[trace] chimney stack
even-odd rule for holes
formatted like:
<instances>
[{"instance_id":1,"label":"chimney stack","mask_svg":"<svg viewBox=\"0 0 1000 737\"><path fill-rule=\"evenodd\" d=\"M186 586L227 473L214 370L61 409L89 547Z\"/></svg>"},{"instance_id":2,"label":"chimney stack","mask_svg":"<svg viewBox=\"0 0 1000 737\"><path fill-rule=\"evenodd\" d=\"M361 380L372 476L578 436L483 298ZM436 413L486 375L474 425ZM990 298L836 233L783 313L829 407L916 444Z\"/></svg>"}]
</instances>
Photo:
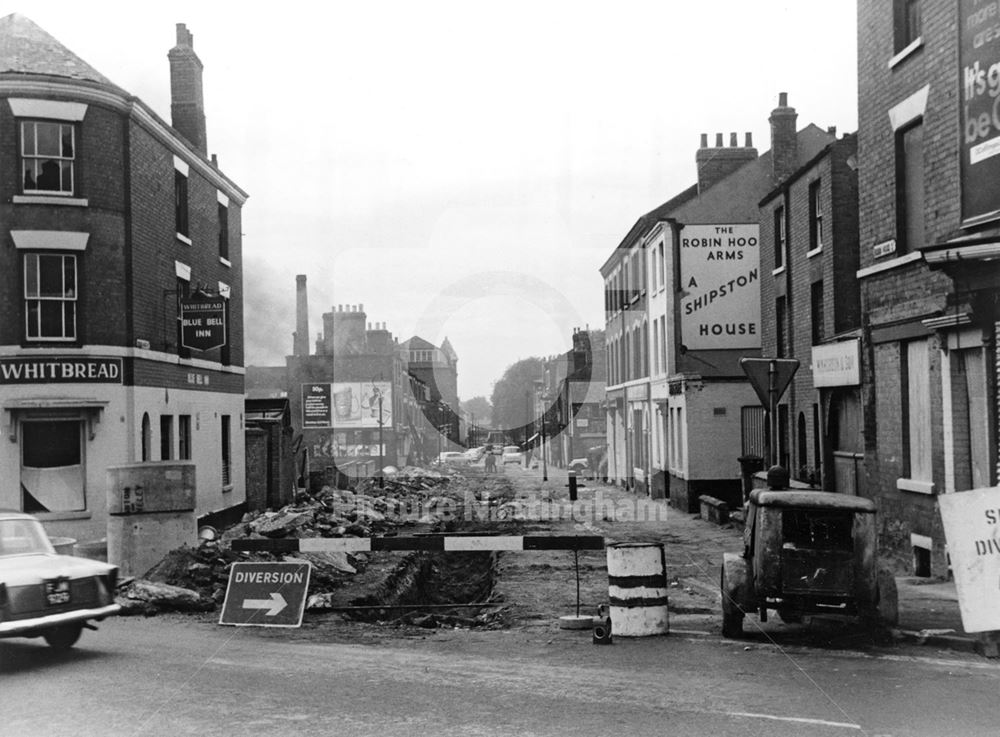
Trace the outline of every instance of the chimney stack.
<instances>
[{"instance_id":1,"label":"chimney stack","mask_svg":"<svg viewBox=\"0 0 1000 737\"><path fill-rule=\"evenodd\" d=\"M190 142L195 150L207 156L206 124L204 110L202 76L203 66L193 48L193 36L182 22L176 25L176 44L168 53L170 68L171 98L171 114L173 127Z\"/></svg>"},{"instance_id":2,"label":"chimney stack","mask_svg":"<svg viewBox=\"0 0 1000 737\"><path fill-rule=\"evenodd\" d=\"M734 131L730 135L730 146L724 146L724 133L718 132L715 138L715 147L707 147L708 135L701 133L701 146L696 153L696 162L698 174L698 188L699 194L703 193L713 185L732 174L746 164L757 159L758 155L757 151L752 145L751 135L746 133L746 146L738 146L738 136Z\"/></svg>"},{"instance_id":3,"label":"chimney stack","mask_svg":"<svg viewBox=\"0 0 1000 737\"><path fill-rule=\"evenodd\" d=\"M798 158L796 124L797 114L794 108L788 106L787 93L783 92L779 94L779 104L771 113L769 118L771 133L772 174L774 183L778 183L786 179L796 170Z\"/></svg>"},{"instance_id":4,"label":"chimney stack","mask_svg":"<svg viewBox=\"0 0 1000 737\"><path fill-rule=\"evenodd\" d=\"M293 356L309 356L309 327L306 280L306 275L296 275L296 331L293 338Z\"/></svg>"}]
</instances>

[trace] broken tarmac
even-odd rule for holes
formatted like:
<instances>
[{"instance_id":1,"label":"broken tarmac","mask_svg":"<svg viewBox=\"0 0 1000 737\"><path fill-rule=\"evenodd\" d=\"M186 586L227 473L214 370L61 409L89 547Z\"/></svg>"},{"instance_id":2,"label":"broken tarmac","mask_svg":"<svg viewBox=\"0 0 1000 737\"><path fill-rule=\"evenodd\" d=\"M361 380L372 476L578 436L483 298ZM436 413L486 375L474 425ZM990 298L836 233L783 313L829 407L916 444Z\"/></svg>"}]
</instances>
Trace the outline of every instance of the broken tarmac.
<instances>
[{"instance_id":1,"label":"broken tarmac","mask_svg":"<svg viewBox=\"0 0 1000 737\"><path fill-rule=\"evenodd\" d=\"M600 535L608 542L651 542L664 544L671 634L721 638L721 604L717 578L723 553L739 550L743 543L740 522L717 525L668 507L665 501L643 498L615 486L581 478L577 503L569 502L566 472L552 468L546 482L540 470L509 466L491 475L477 468L462 469L449 479L436 474L391 482L382 497L366 485L352 492L325 490L320 503L330 514L316 514L314 499L249 521L200 554L206 559L182 564L211 585L202 589L206 599L220 599L224 567L248 554L227 550L226 541L238 537L326 537L433 533L456 528L456 516L482 534L563 535ZM342 641L354 635L392 636L413 625L422 630L446 628L516 629L539 632L557 631L560 616L577 614L592 615L609 599L605 551L546 550L491 553L443 553L431 559L424 553L375 552L352 556L341 553L290 554L281 559L306 558L319 567L318 593L312 590L304 629ZM891 632L894 642L969 652L981 650L978 637L963 632L953 583L902 577L898 578L900 622ZM745 644L801 645L851 649L885 645L847 623L815 617L795 626L774 621L745 633ZM391 518L409 503L412 514L403 526L392 526ZM184 576L160 576L161 581L185 585ZM461 499L475 508L457 506Z\"/></svg>"}]
</instances>

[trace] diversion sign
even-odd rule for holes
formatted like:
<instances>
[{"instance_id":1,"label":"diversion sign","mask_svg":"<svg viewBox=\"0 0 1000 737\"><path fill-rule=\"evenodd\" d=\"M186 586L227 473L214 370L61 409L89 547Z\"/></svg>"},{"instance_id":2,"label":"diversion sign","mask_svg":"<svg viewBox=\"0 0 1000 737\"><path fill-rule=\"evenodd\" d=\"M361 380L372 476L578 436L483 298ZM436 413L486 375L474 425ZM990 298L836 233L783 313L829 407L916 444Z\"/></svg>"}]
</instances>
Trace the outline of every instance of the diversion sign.
<instances>
[{"instance_id":1,"label":"diversion sign","mask_svg":"<svg viewBox=\"0 0 1000 737\"><path fill-rule=\"evenodd\" d=\"M1000 630L1000 486L969 491L941 494L937 497L958 595L963 627L967 633Z\"/></svg>"}]
</instances>

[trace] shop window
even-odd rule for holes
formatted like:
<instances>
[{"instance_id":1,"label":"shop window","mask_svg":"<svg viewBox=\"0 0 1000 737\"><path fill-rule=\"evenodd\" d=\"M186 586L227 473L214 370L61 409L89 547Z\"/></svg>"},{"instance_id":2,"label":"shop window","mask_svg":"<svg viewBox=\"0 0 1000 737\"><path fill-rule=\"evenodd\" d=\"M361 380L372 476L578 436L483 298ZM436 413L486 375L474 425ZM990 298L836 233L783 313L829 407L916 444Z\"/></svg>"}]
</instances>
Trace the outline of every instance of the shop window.
<instances>
[{"instance_id":1,"label":"shop window","mask_svg":"<svg viewBox=\"0 0 1000 737\"><path fill-rule=\"evenodd\" d=\"M21 476L20 481L23 511L32 513L81 511L86 509L83 466L82 423L77 419L67 420L53 420L25 421L21 427Z\"/></svg>"},{"instance_id":2,"label":"shop window","mask_svg":"<svg viewBox=\"0 0 1000 737\"><path fill-rule=\"evenodd\" d=\"M24 257L24 289L26 328L26 339L31 340L53 340L68 341L75 340L77 335L76 319L78 290L77 281L77 258L74 254L51 253L26 253Z\"/></svg>"},{"instance_id":3,"label":"shop window","mask_svg":"<svg viewBox=\"0 0 1000 737\"><path fill-rule=\"evenodd\" d=\"M73 195L75 184L75 124L46 121L24 120L21 124L22 188L23 194Z\"/></svg>"}]
</instances>

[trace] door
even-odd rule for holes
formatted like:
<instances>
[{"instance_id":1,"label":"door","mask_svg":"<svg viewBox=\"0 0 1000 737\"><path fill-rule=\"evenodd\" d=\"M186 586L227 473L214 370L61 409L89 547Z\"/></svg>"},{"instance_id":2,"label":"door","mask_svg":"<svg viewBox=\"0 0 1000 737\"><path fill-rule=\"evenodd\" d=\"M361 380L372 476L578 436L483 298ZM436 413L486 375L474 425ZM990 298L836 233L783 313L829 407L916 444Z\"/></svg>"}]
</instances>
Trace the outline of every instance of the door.
<instances>
[{"instance_id":1,"label":"door","mask_svg":"<svg viewBox=\"0 0 1000 737\"><path fill-rule=\"evenodd\" d=\"M832 481L829 485L833 491L851 495L863 494L863 447L860 400L857 391L853 389L839 389L833 391L830 402L828 437L832 453Z\"/></svg>"}]
</instances>

